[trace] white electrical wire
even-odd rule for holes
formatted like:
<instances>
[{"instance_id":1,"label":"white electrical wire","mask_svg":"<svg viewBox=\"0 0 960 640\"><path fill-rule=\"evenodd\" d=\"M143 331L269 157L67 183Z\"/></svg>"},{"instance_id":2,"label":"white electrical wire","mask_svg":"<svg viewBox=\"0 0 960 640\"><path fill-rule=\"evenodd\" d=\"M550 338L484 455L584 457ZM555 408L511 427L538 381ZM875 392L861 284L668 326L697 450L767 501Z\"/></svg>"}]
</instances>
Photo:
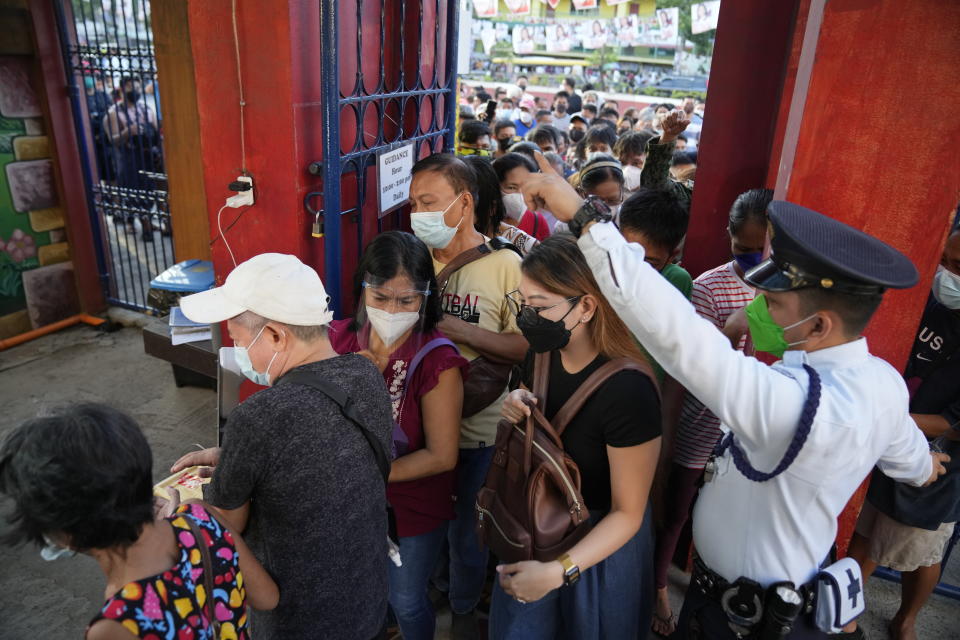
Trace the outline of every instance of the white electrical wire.
<instances>
[{"instance_id":1,"label":"white electrical wire","mask_svg":"<svg viewBox=\"0 0 960 640\"><path fill-rule=\"evenodd\" d=\"M237 70L239 97L240 121L240 138L242 162L241 168L244 175L247 175L245 147L245 138L244 111L245 103L242 79L240 54L237 21L237 0L231 0L232 12L232 22Z\"/></svg>"},{"instance_id":2,"label":"white electrical wire","mask_svg":"<svg viewBox=\"0 0 960 640\"><path fill-rule=\"evenodd\" d=\"M222 228L221 223L222 212L229 206L226 204L219 209L217 216L217 223L219 236L228 250L232 262L235 268L237 264L231 248Z\"/></svg>"}]
</instances>

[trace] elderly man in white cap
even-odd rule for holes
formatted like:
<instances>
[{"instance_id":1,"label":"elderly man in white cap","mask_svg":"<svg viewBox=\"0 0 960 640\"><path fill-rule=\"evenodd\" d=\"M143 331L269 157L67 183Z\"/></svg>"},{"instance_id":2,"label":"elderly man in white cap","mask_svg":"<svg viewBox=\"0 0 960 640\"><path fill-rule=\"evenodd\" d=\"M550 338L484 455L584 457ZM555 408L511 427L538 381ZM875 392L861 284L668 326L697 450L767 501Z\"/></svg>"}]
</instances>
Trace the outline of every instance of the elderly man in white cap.
<instances>
[{"instance_id":1,"label":"elderly man in white cap","mask_svg":"<svg viewBox=\"0 0 960 640\"><path fill-rule=\"evenodd\" d=\"M293 256L270 253L259 255L235 267L221 287L183 298L180 305L187 318L208 324L226 321L238 366L249 379L266 387L233 410L225 426L222 447L188 454L175 463L173 471L197 464L215 467L204 497L226 520L244 532L253 551L278 584L281 593L279 606L271 612L251 612L254 632L258 638L314 638L364 640L379 637L387 611L387 519L384 470L389 471L388 453L392 428L390 399L379 371L369 360L357 354L337 355L329 341L326 328L332 317L324 287L317 273Z\"/></svg>"}]
</instances>

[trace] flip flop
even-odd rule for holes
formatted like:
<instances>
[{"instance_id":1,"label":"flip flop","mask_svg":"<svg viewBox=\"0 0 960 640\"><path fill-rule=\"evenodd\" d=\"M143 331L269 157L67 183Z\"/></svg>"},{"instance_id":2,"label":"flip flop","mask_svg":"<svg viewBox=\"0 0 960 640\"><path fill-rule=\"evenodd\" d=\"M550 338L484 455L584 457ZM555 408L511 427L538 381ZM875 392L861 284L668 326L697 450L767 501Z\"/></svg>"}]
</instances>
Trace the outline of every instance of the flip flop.
<instances>
[{"instance_id":1,"label":"flip flop","mask_svg":"<svg viewBox=\"0 0 960 640\"><path fill-rule=\"evenodd\" d=\"M831 640L837 639L838 640L867 640L867 636L863 630L863 627L858 625L857 629L852 632L842 632L838 634L831 634L830 636Z\"/></svg>"},{"instance_id":2,"label":"flip flop","mask_svg":"<svg viewBox=\"0 0 960 640\"><path fill-rule=\"evenodd\" d=\"M651 630L658 636L664 638L668 638L676 631L677 621L677 616L671 613L671 615L667 617L661 617L655 612L653 612L654 624L660 623L671 630L667 633L662 633L656 630L652 624Z\"/></svg>"}]
</instances>

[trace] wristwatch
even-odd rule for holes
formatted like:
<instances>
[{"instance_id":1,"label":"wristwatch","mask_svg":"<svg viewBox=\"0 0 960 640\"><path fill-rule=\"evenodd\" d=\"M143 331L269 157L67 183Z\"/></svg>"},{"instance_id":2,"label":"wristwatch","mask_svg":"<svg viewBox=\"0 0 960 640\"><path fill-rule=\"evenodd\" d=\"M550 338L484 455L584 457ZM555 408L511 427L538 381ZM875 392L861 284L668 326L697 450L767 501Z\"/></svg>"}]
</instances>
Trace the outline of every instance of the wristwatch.
<instances>
[{"instance_id":1,"label":"wristwatch","mask_svg":"<svg viewBox=\"0 0 960 640\"><path fill-rule=\"evenodd\" d=\"M599 197L592 195L587 197L583 204L568 224L568 228L574 236L579 237L582 233L584 228L591 222L609 222L612 218L611 210Z\"/></svg>"},{"instance_id":2,"label":"wristwatch","mask_svg":"<svg viewBox=\"0 0 960 640\"><path fill-rule=\"evenodd\" d=\"M565 553L556 560L562 564L564 571L564 586L569 586L574 584L580 579L580 569L571 559L568 554Z\"/></svg>"}]
</instances>

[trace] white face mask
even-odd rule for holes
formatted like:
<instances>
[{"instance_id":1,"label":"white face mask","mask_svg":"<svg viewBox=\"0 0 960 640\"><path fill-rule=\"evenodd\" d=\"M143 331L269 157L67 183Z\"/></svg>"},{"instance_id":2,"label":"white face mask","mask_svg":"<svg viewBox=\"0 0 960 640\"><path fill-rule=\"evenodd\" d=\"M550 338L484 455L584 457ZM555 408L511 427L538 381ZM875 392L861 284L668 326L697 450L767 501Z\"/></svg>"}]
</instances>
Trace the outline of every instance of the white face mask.
<instances>
[{"instance_id":1,"label":"white face mask","mask_svg":"<svg viewBox=\"0 0 960 640\"><path fill-rule=\"evenodd\" d=\"M233 352L236 363L243 375L256 384L263 386L271 386L271 380L270 369L280 352L275 352L269 363L265 372L258 372L255 370L249 355L248 349L254 345L262 334L267 325L264 325L250 344L245 347L235 346Z\"/></svg>"},{"instance_id":2,"label":"white face mask","mask_svg":"<svg viewBox=\"0 0 960 640\"><path fill-rule=\"evenodd\" d=\"M527 209L522 193L502 193L502 198L505 209L506 217L519 221Z\"/></svg>"},{"instance_id":3,"label":"white face mask","mask_svg":"<svg viewBox=\"0 0 960 640\"><path fill-rule=\"evenodd\" d=\"M611 207L610 208L611 215L615 221L619 222L619 215L622 205L623 204L619 204Z\"/></svg>"},{"instance_id":4,"label":"white face mask","mask_svg":"<svg viewBox=\"0 0 960 640\"><path fill-rule=\"evenodd\" d=\"M69 558L76 555L76 551L58 544L45 535L43 536L46 546L41 549L41 557L46 561L53 561L65 557Z\"/></svg>"},{"instance_id":5,"label":"white face mask","mask_svg":"<svg viewBox=\"0 0 960 640\"><path fill-rule=\"evenodd\" d=\"M387 347L392 345L419 321L420 316L419 312L405 312L391 313L368 305L365 308L367 316L374 330Z\"/></svg>"},{"instance_id":6,"label":"white face mask","mask_svg":"<svg viewBox=\"0 0 960 640\"><path fill-rule=\"evenodd\" d=\"M527 111L521 111L519 117L520 120L523 124L528 125L532 123L533 119L533 115Z\"/></svg>"},{"instance_id":7,"label":"white face mask","mask_svg":"<svg viewBox=\"0 0 960 640\"><path fill-rule=\"evenodd\" d=\"M940 265L935 276L933 284L933 291L936 299L947 308L952 310L956 310L960 309L960 275L955 274Z\"/></svg>"},{"instance_id":8,"label":"white face mask","mask_svg":"<svg viewBox=\"0 0 960 640\"><path fill-rule=\"evenodd\" d=\"M624 186L627 191L634 191L640 188L641 182L642 169L639 168L633 165L626 165L623 169L623 174L625 183Z\"/></svg>"},{"instance_id":9,"label":"white face mask","mask_svg":"<svg viewBox=\"0 0 960 640\"><path fill-rule=\"evenodd\" d=\"M458 201L463 194L461 192L443 211L427 212L415 212L411 214L411 226L415 235L431 249L444 249L449 245L463 221L463 217L454 228L446 225L444 218L445 213Z\"/></svg>"}]
</instances>

